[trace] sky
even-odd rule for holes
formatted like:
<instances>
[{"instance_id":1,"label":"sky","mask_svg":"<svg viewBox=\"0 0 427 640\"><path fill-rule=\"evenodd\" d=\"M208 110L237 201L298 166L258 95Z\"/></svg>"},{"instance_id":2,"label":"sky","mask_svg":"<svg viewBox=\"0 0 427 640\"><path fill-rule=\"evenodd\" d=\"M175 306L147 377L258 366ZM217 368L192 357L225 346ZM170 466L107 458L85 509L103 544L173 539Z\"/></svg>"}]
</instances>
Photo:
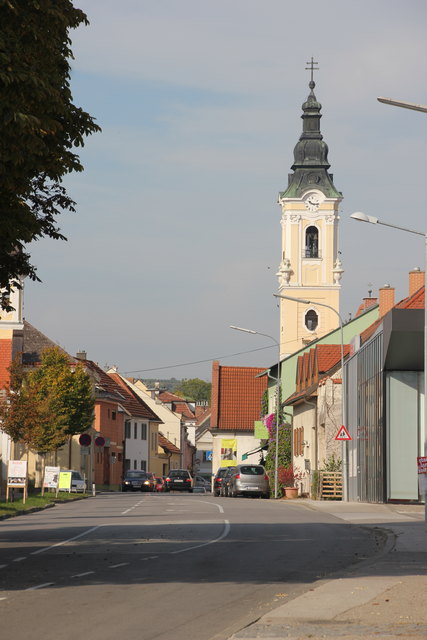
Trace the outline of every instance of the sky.
<instances>
[{"instance_id":1,"label":"sky","mask_svg":"<svg viewBox=\"0 0 427 640\"><path fill-rule=\"evenodd\" d=\"M341 312L345 319L355 312L362 298L386 283L396 288L396 301L407 296L408 271L425 263L424 243L419 236L350 220L353 211L362 211L390 223L426 232L427 114L379 104L378 95L426 105L427 7L425 0L306 0L302 2L283 0L73 0L91 22L71 33L73 55L71 83L74 103L93 114L103 131L88 138L79 154L86 171L66 177L65 186L77 205L77 214L64 213L58 222L69 242L42 240L28 246L42 283L25 282L25 318L72 354L81 349L102 366L117 366L121 372L143 378L210 378L213 358L229 366L268 366L277 361L277 348L271 338L232 331L228 325L239 325L278 338L277 271L281 254L280 211L276 196L286 188L295 146L302 131L301 106L309 93L307 63L313 56L317 64L315 93L322 106L321 130L327 145L335 185L344 195L340 211L340 247L343 265Z\"/></svg>"}]
</instances>

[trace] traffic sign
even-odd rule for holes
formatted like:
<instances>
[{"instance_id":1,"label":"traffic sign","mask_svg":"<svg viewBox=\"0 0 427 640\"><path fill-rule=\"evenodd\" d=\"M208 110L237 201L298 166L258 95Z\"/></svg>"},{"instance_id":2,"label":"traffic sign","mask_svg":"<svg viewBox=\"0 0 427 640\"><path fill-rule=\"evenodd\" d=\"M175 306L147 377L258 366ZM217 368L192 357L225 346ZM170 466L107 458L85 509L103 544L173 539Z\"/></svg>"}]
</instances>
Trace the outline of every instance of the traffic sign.
<instances>
[{"instance_id":1,"label":"traffic sign","mask_svg":"<svg viewBox=\"0 0 427 640\"><path fill-rule=\"evenodd\" d=\"M97 436L95 439L95 445L99 447L103 447L105 444L105 438L102 436Z\"/></svg>"},{"instance_id":2,"label":"traffic sign","mask_svg":"<svg viewBox=\"0 0 427 640\"><path fill-rule=\"evenodd\" d=\"M342 441L348 441L352 440L352 438L347 430L344 425L342 425L339 430L335 438L335 440Z\"/></svg>"},{"instance_id":3,"label":"traffic sign","mask_svg":"<svg viewBox=\"0 0 427 640\"><path fill-rule=\"evenodd\" d=\"M89 434L85 433L82 433L79 438L79 442L82 447L86 447L90 446L91 442L91 437Z\"/></svg>"}]
</instances>

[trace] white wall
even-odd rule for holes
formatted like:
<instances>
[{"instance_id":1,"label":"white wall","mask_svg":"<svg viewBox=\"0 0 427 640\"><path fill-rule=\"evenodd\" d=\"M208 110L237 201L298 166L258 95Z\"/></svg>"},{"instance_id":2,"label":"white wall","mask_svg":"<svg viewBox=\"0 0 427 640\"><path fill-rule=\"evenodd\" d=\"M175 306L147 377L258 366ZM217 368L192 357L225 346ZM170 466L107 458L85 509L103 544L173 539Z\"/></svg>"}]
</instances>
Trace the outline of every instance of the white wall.
<instances>
[{"instance_id":1,"label":"white wall","mask_svg":"<svg viewBox=\"0 0 427 640\"><path fill-rule=\"evenodd\" d=\"M214 474L221 465L221 439L237 439L237 451L236 464L239 464L243 462L242 455L250 451L259 447L261 443L260 439L254 437L253 433L244 433L237 431L236 432L227 430L228 431L216 432L212 432L213 440L213 453L212 470ZM255 464L259 464L260 452L250 455L244 462Z\"/></svg>"}]
</instances>

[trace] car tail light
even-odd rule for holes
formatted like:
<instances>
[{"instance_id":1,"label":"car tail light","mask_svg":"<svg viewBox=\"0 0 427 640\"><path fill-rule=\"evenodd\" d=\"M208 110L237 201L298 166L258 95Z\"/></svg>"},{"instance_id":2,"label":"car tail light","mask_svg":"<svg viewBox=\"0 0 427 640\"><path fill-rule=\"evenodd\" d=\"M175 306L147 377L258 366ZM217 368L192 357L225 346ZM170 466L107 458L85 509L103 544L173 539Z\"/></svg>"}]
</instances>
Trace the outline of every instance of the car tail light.
<instances>
[{"instance_id":1,"label":"car tail light","mask_svg":"<svg viewBox=\"0 0 427 640\"><path fill-rule=\"evenodd\" d=\"M216 479L218 483L221 483L223 479L220 477Z\"/></svg>"},{"instance_id":2,"label":"car tail light","mask_svg":"<svg viewBox=\"0 0 427 640\"><path fill-rule=\"evenodd\" d=\"M269 480L269 476L266 474L265 473L264 478L265 480Z\"/></svg>"},{"instance_id":3,"label":"car tail light","mask_svg":"<svg viewBox=\"0 0 427 640\"><path fill-rule=\"evenodd\" d=\"M237 475L236 473L234 477L237 479L240 479L240 474L238 473Z\"/></svg>"},{"instance_id":4,"label":"car tail light","mask_svg":"<svg viewBox=\"0 0 427 640\"><path fill-rule=\"evenodd\" d=\"M170 478L168 476L166 479L166 482L170 482Z\"/></svg>"},{"instance_id":5,"label":"car tail light","mask_svg":"<svg viewBox=\"0 0 427 640\"><path fill-rule=\"evenodd\" d=\"M186 482L191 482L191 480L192 479L188 478L187 477Z\"/></svg>"}]
</instances>

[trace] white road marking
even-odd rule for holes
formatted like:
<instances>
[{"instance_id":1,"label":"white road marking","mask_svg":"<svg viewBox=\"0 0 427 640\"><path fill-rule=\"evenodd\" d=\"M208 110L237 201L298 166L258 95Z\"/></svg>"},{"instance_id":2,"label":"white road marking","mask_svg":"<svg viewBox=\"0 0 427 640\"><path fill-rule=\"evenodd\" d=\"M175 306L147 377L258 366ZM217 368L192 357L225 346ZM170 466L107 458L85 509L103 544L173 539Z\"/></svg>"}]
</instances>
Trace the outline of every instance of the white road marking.
<instances>
[{"instance_id":1,"label":"white road marking","mask_svg":"<svg viewBox=\"0 0 427 640\"><path fill-rule=\"evenodd\" d=\"M119 567L126 566L130 564L129 562L122 562L124 563L119 563L114 565L110 565L109 567L110 569L114 569Z\"/></svg>"},{"instance_id":2,"label":"white road marking","mask_svg":"<svg viewBox=\"0 0 427 640\"><path fill-rule=\"evenodd\" d=\"M96 526L91 528L75 536L68 539L55 544L35 551L30 554L31 555L36 555L44 552L54 548L60 546L67 544L69 542L73 541L82 537L103 526L105 525L98 525Z\"/></svg>"},{"instance_id":3,"label":"white road marking","mask_svg":"<svg viewBox=\"0 0 427 640\"><path fill-rule=\"evenodd\" d=\"M230 531L230 524L228 520L224 520L224 530L221 535L217 538L201 544L170 552L172 554L177 554L189 551L207 546L214 543L218 542L227 536Z\"/></svg>"},{"instance_id":4,"label":"white road marking","mask_svg":"<svg viewBox=\"0 0 427 640\"><path fill-rule=\"evenodd\" d=\"M224 509L223 509L222 505L216 503L212 503L207 501L196 500L193 502L201 502L207 504L213 504L215 506L219 508L220 513L224 513Z\"/></svg>"},{"instance_id":5,"label":"white road marking","mask_svg":"<svg viewBox=\"0 0 427 640\"><path fill-rule=\"evenodd\" d=\"M36 590L41 589L46 587L51 586L55 584L54 582L47 582L49 583L45 583L32 587L25 589L28 590Z\"/></svg>"},{"instance_id":6,"label":"white road marking","mask_svg":"<svg viewBox=\"0 0 427 640\"><path fill-rule=\"evenodd\" d=\"M2 564L4 565L0 565L0 569L6 568L8 565L6 564Z\"/></svg>"},{"instance_id":7,"label":"white road marking","mask_svg":"<svg viewBox=\"0 0 427 640\"><path fill-rule=\"evenodd\" d=\"M5 600L8 598L6 597L0 597L0 601Z\"/></svg>"},{"instance_id":8,"label":"white road marking","mask_svg":"<svg viewBox=\"0 0 427 640\"><path fill-rule=\"evenodd\" d=\"M95 573L95 571L88 571L81 573L72 575L71 578L75 578L82 577Z\"/></svg>"},{"instance_id":9,"label":"white road marking","mask_svg":"<svg viewBox=\"0 0 427 640\"><path fill-rule=\"evenodd\" d=\"M19 557L14 559L13 558L13 562L18 562L22 561L26 559L26 557Z\"/></svg>"}]
</instances>

